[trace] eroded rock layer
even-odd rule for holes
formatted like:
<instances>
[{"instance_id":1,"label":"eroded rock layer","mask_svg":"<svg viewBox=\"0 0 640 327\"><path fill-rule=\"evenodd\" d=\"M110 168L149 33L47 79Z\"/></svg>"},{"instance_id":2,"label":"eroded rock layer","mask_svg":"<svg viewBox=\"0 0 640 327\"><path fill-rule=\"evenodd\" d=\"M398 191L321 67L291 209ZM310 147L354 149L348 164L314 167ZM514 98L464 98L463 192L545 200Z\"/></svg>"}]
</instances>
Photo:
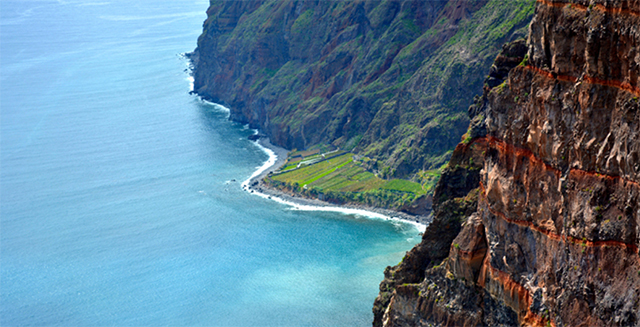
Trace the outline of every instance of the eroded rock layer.
<instances>
[{"instance_id":1,"label":"eroded rock layer","mask_svg":"<svg viewBox=\"0 0 640 327\"><path fill-rule=\"evenodd\" d=\"M470 214L460 215L460 233L453 239L442 240L440 246L449 245L448 257L420 275L423 279L384 289L389 304L374 325L396 326L461 325L638 326L640 322L640 111L640 1L580 1L566 2L539 0L530 30L525 57L519 65L510 68L506 82L486 86L483 96L470 109L473 118L470 132L475 139L459 149L463 158L473 145L483 149L477 186L477 208ZM420 256L419 249L425 248L438 225L428 227L422 243L406 256ZM387 276L382 285L388 286L392 280L404 280L402 276ZM434 207L446 198L436 193ZM500 56L498 58L494 71L501 67ZM462 164L453 158L449 166ZM403 272L398 266L388 270ZM448 215L440 212L435 220Z\"/></svg>"}]
</instances>

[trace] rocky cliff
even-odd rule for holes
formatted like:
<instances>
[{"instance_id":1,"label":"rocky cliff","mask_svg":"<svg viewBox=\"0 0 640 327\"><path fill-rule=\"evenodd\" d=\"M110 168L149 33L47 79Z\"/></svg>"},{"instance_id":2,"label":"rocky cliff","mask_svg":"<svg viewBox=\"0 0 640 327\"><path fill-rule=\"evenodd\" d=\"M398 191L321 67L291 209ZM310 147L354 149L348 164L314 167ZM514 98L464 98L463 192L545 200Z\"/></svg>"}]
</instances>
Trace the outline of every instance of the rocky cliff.
<instances>
[{"instance_id":1,"label":"rocky cliff","mask_svg":"<svg viewBox=\"0 0 640 327\"><path fill-rule=\"evenodd\" d=\"M526 44L511 43L496 60L483 93L468 110L473 118L465 142L459 144L437 188L434 201L435 219L424 235L423 241L409 252L401 264L388 268L374 307L374 326L426 326L434 324L449 326L501 325L564 326L639 326L640 319L640 131L640 1L605 0L539 1Z\"/></svg>"},{"instance_id":2,"label":"rocky cliff","mask_svg":"<svg viewBox=\"0 0 640 327\"><path fill-rule=\"evenodd\" d=\"M298 1L263 0L259 1L212 1L197 48L192 57L194 62L195 92L210 100L229 105L232 119L259 129L276 144L291 149L305 149L318 144L329 144L372 158L369 168L386 177L418 177L417 171L441 167L446 163L469 122L465 112L474 94L481 91L486 72L504 42L524 36L533 13L534 2L493 0L389 1Z\"/></svg>"}]
</instances>

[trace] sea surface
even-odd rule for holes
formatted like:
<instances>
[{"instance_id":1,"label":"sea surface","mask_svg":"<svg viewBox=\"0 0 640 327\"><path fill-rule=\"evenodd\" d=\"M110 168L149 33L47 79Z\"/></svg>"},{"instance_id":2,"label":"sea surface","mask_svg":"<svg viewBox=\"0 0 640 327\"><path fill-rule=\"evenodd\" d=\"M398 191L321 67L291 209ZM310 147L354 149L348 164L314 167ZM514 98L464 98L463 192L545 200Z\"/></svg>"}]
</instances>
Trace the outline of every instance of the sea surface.
<instances>
[{"instance_id":1,"label":"sea surface","mask_svg":"<svg viewBox=\"0 0 640 327\"><path fill-rule=\"evenodd\" d=\"M188 94L191 86L183 53L194 50L209 1L125 0L1 0L0 23L0 326L371 326L371 308L386 266L396 264L420 238L415 226L360 215L317 211L304 211L245 192L239 185L269 158L265 151L246 138L254 131L228 120L228 111Z\"/></svg>"}]
</instances>

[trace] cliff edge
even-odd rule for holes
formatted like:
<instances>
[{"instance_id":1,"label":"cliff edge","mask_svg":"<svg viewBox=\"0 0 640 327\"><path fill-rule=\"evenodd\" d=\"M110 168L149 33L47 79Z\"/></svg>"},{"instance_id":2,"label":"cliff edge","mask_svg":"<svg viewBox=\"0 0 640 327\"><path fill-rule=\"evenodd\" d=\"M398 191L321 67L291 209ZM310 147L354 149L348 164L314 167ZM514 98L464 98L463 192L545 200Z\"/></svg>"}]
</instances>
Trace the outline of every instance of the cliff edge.
<instances>
[{"instance_id":1,"label":"cliff edge","mask_svg":"<svg viewBox=\"0 0 640 327\"><path fill-rule=\"evenodd\" d=\"M472 121L464 142L458 145L437 187L434 198L434 221L427 229L421 243L409 252L401 264L387 269L374 308L374 326L475 326L479 325L578 326L640 326L640 124L640 1L600 0L566 2L539 0L526 44L515 42L505 47L493 65L483 93L469 109Z\"/></svg>"},{"instance_id":2,"label":"cliff edge","mask_svg":"<svg viewBox=\"0 0 640 327\"><path fill-rule=\"evenodd\" d=\"M320 145L329 145L370 158L367 169L387 178L405 178L420 182L420 172L439 168L449 160L452 151L469 122L466 111L473 95L481 91L486 72L504 42L523 37L533 14L534 0L487 0L477 1L455 0L425 1L405 0L301 1L260 0L256 1L211 1L197 48L191 56L194 64L194 91L206 99L226 105L231 109L230 118L260 130L275 144L291 150L303 150Z\"/></svg>"}]
</instances>

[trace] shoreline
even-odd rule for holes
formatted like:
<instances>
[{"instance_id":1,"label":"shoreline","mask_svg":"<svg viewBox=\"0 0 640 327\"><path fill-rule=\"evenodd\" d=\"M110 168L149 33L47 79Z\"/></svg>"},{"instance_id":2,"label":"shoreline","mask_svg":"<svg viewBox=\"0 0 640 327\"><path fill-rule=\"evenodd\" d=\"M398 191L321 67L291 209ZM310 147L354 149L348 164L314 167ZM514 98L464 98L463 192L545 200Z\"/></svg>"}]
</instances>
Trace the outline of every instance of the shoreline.
<instances>
[{"instance_id":1,"label":"shoreline","mask_svg":"<svg viewBox=\"0 0 640 327\"><path fill-rule=\"evenodd\" d=\"M295 210L310 211L322 211L337 212L345 214L350 214L410 224L423 233L432 220L432 215L424 216L413 215L395 210L365 206L366 205L340 205L331 203L317 199L306 198L278 190L266 185L262 180L270 173L276 171L286 163L289 151L285 149L272 144L268 137L259 137L253 143L266 153L270 157L251 176L241 183L241 187L243 190L253 194L291 207ZM229 109L219 104L206 100L201 95L197 98L208 104L219 107L228 112ZM255 130L256 136L259 132Z\"/></svg>"},{"instance_id":2,"label":"shoreline","mask_svg":"<svg viewBox=\"0 0 640 327\"><path fill-rule=\"evenodd\" d=\"M269 155L269 159L260 167L246 180L241 185L242 189L248 192L292 207L296 210L313 211L327 211L358 215L386 220L397 221L414 225L422 234L431 221L431 215L427 216L416 216L395 210L370 207L362 205L339 205L315 199L311 199L293 195L273 188L265 184L263 180L268 174L277 170L285 164L289 151L283 148L274 145L266 138L261 137L254 143Z\"/></svg>"}]
</instances>

